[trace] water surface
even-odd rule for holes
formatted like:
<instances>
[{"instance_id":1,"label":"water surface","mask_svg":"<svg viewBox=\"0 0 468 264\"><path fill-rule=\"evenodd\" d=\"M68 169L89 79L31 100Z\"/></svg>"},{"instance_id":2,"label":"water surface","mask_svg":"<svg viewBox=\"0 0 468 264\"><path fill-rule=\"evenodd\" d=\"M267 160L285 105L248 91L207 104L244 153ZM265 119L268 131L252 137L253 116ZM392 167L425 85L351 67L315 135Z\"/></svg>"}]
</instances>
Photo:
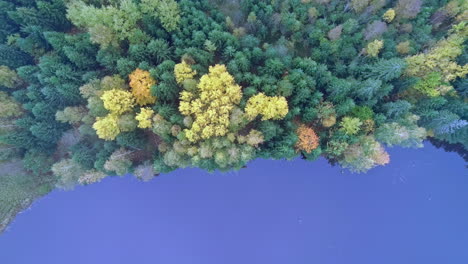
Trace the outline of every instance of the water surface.
<instances>
[{"instance_id":1,"label":"water surface","mask_svg":"<svg viewBox=\"0 0 468 264\"><path fill-rule=\"evenodd\" d=\"M47 263L52 264L98 263L225 264L270 263L293 264L338 264L342 263L417 264L468 264L468 174L463 160L454 153L447 153L426 143L426 148L417 150L396 148L390 149L391 163L385 167L377 168L366 174L351 174L329 165L322 159L312 163L301 160L289 161L256 160L239 172L210 174L197 169L188 169L161 176L148 183L139 182L132 177L106 179L102 183L78 188L71 192L56 191L35 203L32 208L19 215L6 233L0 237L0 263L11 264Z\"/></svg>"}]
</instances>

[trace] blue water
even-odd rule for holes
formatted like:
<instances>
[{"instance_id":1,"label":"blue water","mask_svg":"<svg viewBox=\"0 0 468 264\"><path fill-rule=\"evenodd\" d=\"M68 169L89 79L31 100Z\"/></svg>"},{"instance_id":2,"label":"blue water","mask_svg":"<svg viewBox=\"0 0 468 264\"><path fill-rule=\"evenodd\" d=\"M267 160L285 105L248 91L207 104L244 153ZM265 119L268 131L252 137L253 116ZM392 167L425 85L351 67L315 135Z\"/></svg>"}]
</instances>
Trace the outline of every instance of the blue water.
<instances>
[{"instance_id":1,"label":"blue water","mask_svg":"<svg viewBox=\"0 0 468 264\"><path fill-rule=\"evenodd\" d=\"M209 174L196 169L188 169L161 176L148 183L142 183L131 177L109 178L98 184L77 188L71 192L56 191L35 203L32 208L21 214L0 239L0 263L5 264L79 264L153 263L164 264L244 264L249 263L314 264L349 264L419 264L468 264L468 174L463 160L454 153L446 153L427 144L424 149L390 149L391 163L385 167L377 168L366 174L349 174L329 165L322 159L313 163L297 160L292 162L257 160L241 171L224 174Z\"/></svg>"}]
</instances>

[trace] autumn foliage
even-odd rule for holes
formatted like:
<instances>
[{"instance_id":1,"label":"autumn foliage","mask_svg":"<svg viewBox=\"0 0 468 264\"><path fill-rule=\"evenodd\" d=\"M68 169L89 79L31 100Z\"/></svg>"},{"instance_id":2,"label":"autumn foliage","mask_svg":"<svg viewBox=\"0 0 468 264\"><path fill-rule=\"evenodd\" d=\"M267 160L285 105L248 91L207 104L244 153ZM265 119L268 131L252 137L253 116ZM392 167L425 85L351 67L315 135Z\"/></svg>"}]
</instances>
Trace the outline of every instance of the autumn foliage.
<instances>
[{"instance_id":1,"label":"autumn foliage","mask_svg":"<svg viewBox=\"0 0 468 264\"><path fill-rule=\"evenodd\" d=\"M138 127L141 128L150 128L152 124L151 121L152 118L154 114L154 112L152 109L148 108L141 108L141 112L134 118L140 123L138 123Z\"/></svg>"},{"instance_id":2,"label":"autumn foliage","mask_svg":"<svg viewBox=\"0 0 468 264\"><path fill-rule=\"evenodd\" d=\"M176 82L180 84L184 81L188 79L192 79L196 74L197 72L191 69L190 65L188 64L184 61L183 61L180 63L175 65L174 69L174 73L176 80Z\"/></svg>"},{"instance_id":3,"label":"autumn foliage","mask_svg":"<svg viewBox=\"0 0 468 264\"><path fill-rule=\"evenodd\" d=\"M93 128L95 129L97 134L99 138L106 140L114 140L116 137L121 131L118 125L118 117L115 115L110 114L102 118L98 117L96 122L93 124Z\"/></svg>"},{"instance_id":4,"label":"autumn foliage","mask_svg":"<svg viewBox=\"0 0 468 264\"><path fill-rule=\"evenodd\" d=\"M113 89L114 90L105 91L101 97L101 99L104 103L104 107L108 110L113 114L121 114L125 112L129 111L133 108L134 104L134 98L130 92L121 90Z\"/></svg>"},{"instance_id":5,"label":"autumn foliage","mask_svg":"<svg viewBox=\"0 0 468 264\"><path fill-rule=\"evenodd\" d=\"M238 104L242 96L241 87L235 83L233 76L228 73L224 65L209 66L209 73L202 76L195 92L184 91L180 93L180 101L179 110L183 115L194 117L194 121L190 129L185 129L185 134L188 140L192 142L210 138L214 136L225 136L228 130L230 114L234 106Z\"/></svg>"},{"instance_id":6,"label":"autumn foliage","mask_svg":"<svg viewBox=\"0 0 468 264\"><path fill-rule=\"evenodd\" d=\"M296 144L296 149L299 151L305 151L306 153L310 153L319 146L319 138L313 129L302 124L298 128L296 132L298 136L298 140Z\"/></svg>"},{"instance_id":7,"label":"autumn foliage","mask_svg":"<svg viewBox=\"0 0 468 264\"><path fill-rule=\"evenodd\" d=\"M132 93L138 105L142 106L150 104L154 104L156 101L156 97L152 96L150 90L151 86L156 84L156 81L151 77L149 72L137 68L136 70L132 72L129 76L130 82L129 84L132 90Z\"/></svg>"},{"instance_id":8,"label":"autumn foliage","mask_svg":"<svg viewBox=\"0 0 468 264\"><path fill-rule=\"evenodd\" d=\"M278 120L283 118L287 115L288 111L288 104L286 98L281 96L277 96L271 97L266 95L262 93L260 93L248 99L248 101L245 110L247 118L251 120L255 119L258 115L262 115L262 120L270 120L268 119Z\"/></svg>"}]
</instances>

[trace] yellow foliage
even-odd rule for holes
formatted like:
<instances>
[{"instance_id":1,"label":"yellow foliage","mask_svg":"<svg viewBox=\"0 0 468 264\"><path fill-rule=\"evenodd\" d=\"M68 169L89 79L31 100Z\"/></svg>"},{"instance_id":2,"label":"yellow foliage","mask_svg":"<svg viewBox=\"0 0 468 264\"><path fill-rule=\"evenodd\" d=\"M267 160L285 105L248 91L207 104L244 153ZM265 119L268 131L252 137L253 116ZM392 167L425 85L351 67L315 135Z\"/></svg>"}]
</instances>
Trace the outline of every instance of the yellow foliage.
<instances>
[{"instance_id":1,"label":"yellow foliage","mask_svg":"<svg viewBox=\"0 0 468 264\"><path fill-rule=\"evenodd\" d=\"M444 82L451 81L458 77L463 78L468 72L468 65L461 66L456 63L455 59L462 54L463 48L463 44L468 35L468 28L465 22L463 22L453 27L452 31L453 33L446 38L439 41L437 43L429 52L419 54L405 58L408 65L406 72L408 76L424 77L432 72L438 72L442 74Z\"/></svg>"},{"instance_id":2,"label":"yellow foliage","mask_svg":"<svg viewBox=\"0 0 468 264\"><path fill-rule=\"evenodd\" d=\"M225 65L217 65L209 67L209 73L202 76L197 86L197 92L193 93L186 91L180 92L180 100L179 111L186 116L193 115L194 120L190 129L184 130L186 136L189 141L194 142L204 139L210 138L214 136L225 136L228 130L230 114L234 106L238 104L242 96L241 87L235 83L233 76L228 73Z\"/></svg>"},{"instance_id":3,"label":"yellow foliage","mask_svg":"<svg viewBox=\"0 0 468 264\"><path fill-rule=\"evenodd\" d=\"M410 42L408 41L403 41L405 42L400 42L396 47L397 52L401 54L406 54L410 52Z\"/></svg>"},{"instance_id":4,"label":"yellow foliage","mask_svg":"<svg viewBox=\"0 0 468 264\"><path fill-rule=\"evenodd\" d=\"M151 121L154 114L154 112L152 109L148 108L141 108L141 109L140 113L136 115L135 119L138 121L139 121L138 126L140 128L148 128L152 126L152 121Z\"/></svg>"},{"instance_id":5,"label":"yellow foliage","mask_svg":"<svg viewBox=\"0 0 468 264\"><path fill-rule=\"evenodd\" d=\"M366 50L368 55L372 57L377 57L384 44L384 41L382 40L375 40L371 42L367 45L367 46Z\"/></svg>"},{"instance_id":6,"label":"yellow foliage","mask_svg":"<svg viewBox=\"0 0 468 264\"><path fill-rule=\"evenodd\" d=\"M459 19L459 18L467 15L468 9L468 1L458 0L453 0L449 2L441 9L451 18L455 18L456 16L456 20L460 22L463 21L467 21L466 16L465 19Z\"/></svg>"},{"instance_id":7,"label":"yellow foliage","mask_svg":"<svg viewBox=\"0 0 468 264\"><path fill-rule=\"evenodd\" d=\"M10 96L5 92L0 91L0 120L4 118L9 118L16 117L20 116L23 112L20 102L19 104L14 98Z\"/></svg>"},{"instance_id":8,"label":"yellow foliage","mask_svg":"<svg viewBox=\"0 0 468 264\"><path fill-rule=\"evenodd\" d=\"M322 121L322 125L325 127L331 127L336 124L336 116L334 115L332 115L328 117L323 119Z\"/></svg>"},{"instance_id":9,"label":"yellow foliage","mask_svg":"<svg viewBox=\"0 0 468 264\"><path fill-rule=\"evenodd\" d=\"M388 23L392 22L395 17L396 14L394 9L390 9L388 10L384 13L382 17L384 21L386 21Z\"/></svg>"},{"instance_id":10,"label":"yellow foliage","mask_svg":"<svg viewBox=\"0 0 468 264\"><path fill-rule=\"evenodd\" d=\"M174 73L176 80L176 82L180 84L184 81L188 79L192 79L197 73L196 71L191 69L190 65L188 64L183 60L182 61L182 62L178 64L175 65L174 69Z\"/></svg>"},{"instance_id":11,"label":"yellow foliage","mask_svg":"<svg viewBox=\"0 0 468 264\"><path fill-rule=\"evenodd\" d=\"M464 11L456 17L456 19L458 22L467 21L468 21L468 9Z\"/></svg>"},{"instance_id":12,"label":"yellow foliage","mask_svg":"<svg viewBox=\"0 0 468 264\"><path fill-rule=\"evenodd\" d=\"M141 106L149 104L154 104L157 98L151 95L150 89L152 85L156 84L156 81L151 77L149 72L137 68L136 70L132 72L129 76L130 82L129 84L132 89L132 93L135 98L137 104Z\"/></svg>"},{"instance_id":13,"label":"yellow foliage","mask_svg":"<svg viewBox=\"0 0 468 264\"><path fill-rule=\"evenodd\" d=\"M285 97L279 96L269 97L262 93L260 93L248 99L248 101L245 109L246 117L250 120L255 119L258 115L262 115L262 120L267 120L272 119L276 120L284 118L288 112L288 105L287 101Z\"/></svg>"},{"instance_id":14,"label":"yellow foliage","mask_svg":"<svg viewBox=\"0 0 468 264\"><path fill-rule=\"evenodd\" d=\"M114 114L110 114L103 118L102 117L98 117L96 122L93 124L93 128L95 129L97 134L99 138L106 140L114 140L119 133L121 132L119 127L118 124L118 116Z\"/></svg>"},{"instance_id":15,"label":"yellow foliage","mask_svg":"<svg viewBox=\"0 0 468 264\"><path fill-rule=\"evenodd\" d=\"M105 91L101 97L101 99L104 103L104 107L108 110L113 114L119 115L123 113L131 110L134 106L134 101L135 101L133 96L130 92L116 89Z\"/></svg>"}]
</instances>

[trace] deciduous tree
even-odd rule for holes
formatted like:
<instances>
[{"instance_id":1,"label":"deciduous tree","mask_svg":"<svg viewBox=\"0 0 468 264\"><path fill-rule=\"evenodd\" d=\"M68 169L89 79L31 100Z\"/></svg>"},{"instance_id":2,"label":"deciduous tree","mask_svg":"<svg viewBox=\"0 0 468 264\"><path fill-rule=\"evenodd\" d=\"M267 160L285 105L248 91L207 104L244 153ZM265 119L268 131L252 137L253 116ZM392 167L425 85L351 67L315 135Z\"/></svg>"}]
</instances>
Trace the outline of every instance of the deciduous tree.
<instances>
[{"instance_id":1,"label":"deciduous tree","mask_svg":"<svg viewBox=\"0 0 468 264\"><path fill-rule=\"evenodd\" d=\"M299 151L303 151L307 153L310 153L319 146L319 137L318 137L313 129L302 124L301 124L296 131L296 132L298 136L298 140L296 144L296 149Z\"/></svg>"},{"instance_id":2,"label":"deciduous tree","mask_svg":"<svg viewBox=\"0 0 468 264\"><path fill-rule=\"evenodd\" d=\"M141 106L152 104L156 103L156 97L152 96L150 90L151 86L156 84L156 81L151 77L149 72L139 69L134 70L129 76L130 82L129 84L132 90L133 95L137 104Z\"/></svg>"},{"instance_id":3,"label":"deciduous tree","mask_svg":"<svg viewBox=\"0 0 468 264\"><path fill-rule=\"evenodd\" d=\"M245 110L246 117L250 120L255 119L258 115L262 115L262 120L267 120L271 119L275 120L282 119L287 115L288 111L288 104L286 98L281 96L272 96L274 97L267 96L263 93L260 93L248 99L248 101Z\"/></svg>"},{"instance_id":4,"label":"deciduous tree","mask_svg":"<svg viewBox=\"0 0 468 264\"><path fill-rule=\"evenodd\" d=\"M228 73L225 65L217 65L209 67L209 73L202 76L197 86L198 90L195 93L187 91L180 92L180 100L179 111L186 116L193 116L194 118L191 128L184 130L187 139L193 142L199 141L201 139L207 139L216 136L222 136L226 135L229 124L229 117L233 107L239 103L242 96L241 87L235 83L233 76Z\"/></svg>"}]
</instances>

